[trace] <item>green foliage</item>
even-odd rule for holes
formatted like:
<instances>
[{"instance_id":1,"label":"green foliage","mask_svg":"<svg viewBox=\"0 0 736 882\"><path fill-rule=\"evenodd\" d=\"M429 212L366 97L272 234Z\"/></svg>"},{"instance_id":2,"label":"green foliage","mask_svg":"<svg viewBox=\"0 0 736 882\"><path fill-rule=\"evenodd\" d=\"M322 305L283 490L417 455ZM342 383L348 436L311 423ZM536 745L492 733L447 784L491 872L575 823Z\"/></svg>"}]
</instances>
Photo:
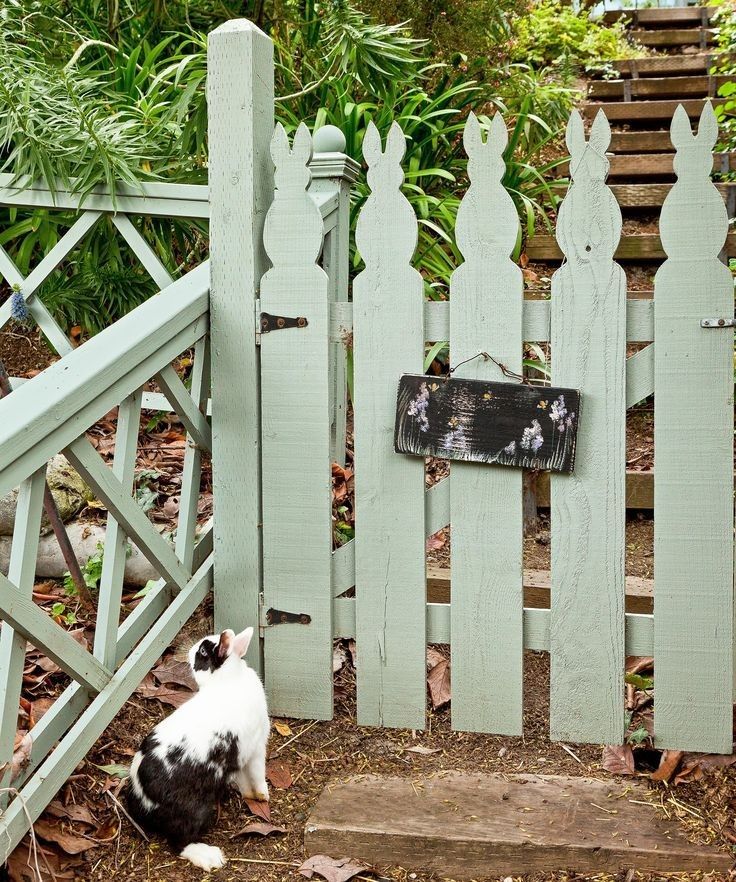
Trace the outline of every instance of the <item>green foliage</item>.
<instances>
[{"instance_id":1,"label":"green foliage","mask_svg":"<svg viewBox=\"0 0 736 882\"><path fill-rule=\"evenodd\" d=\"M646 742L649 738L649 733L645 727L641 727L628 734L627 739L627 743L638 745Z\"/></svg>"},{"instance_id":2,"label":"green foliage","mask_svg":"<svg viewBox=\"0 0 736 882\"><path fill-rule=\"evenodd\" d=\"M625 676L625 682L641 690L651 690L654 685L654 681L652 677L648 677L632 673L627 673Z\"/></svg>"},{"instance_id":3,"label":"green foliage","mask_svg":"<svg viewBox=\"0 0 736 882\"><path fill-rule=\"evenodd\" d=\"M104 547L102 543L98 541L96 553L90 557L81 569L85 584L90 590L97 591L102 572L104 553ZM75 597L79 593L75 584L69 571L64 574L63 581L64 591L70 597Z\"/></svg>"},{"instance_id":4,"label":"green foliage","mask_svg":"<svg viewBox=\"0 0 736 882\"><path fill-rule=\"evenodd\" d=\"M577 12L572 5L563 4L560 0L540 0L533 4L528 15L519 20L516 30L517 39L513 51L514 59L531 63L538 66L554 64L562 67L571 64L583 67L592 63L599 64L619 58L640 57L644 52L628 41L623 23L607 26L590 18L585 8Z\"/></svg>"}]
</instances>

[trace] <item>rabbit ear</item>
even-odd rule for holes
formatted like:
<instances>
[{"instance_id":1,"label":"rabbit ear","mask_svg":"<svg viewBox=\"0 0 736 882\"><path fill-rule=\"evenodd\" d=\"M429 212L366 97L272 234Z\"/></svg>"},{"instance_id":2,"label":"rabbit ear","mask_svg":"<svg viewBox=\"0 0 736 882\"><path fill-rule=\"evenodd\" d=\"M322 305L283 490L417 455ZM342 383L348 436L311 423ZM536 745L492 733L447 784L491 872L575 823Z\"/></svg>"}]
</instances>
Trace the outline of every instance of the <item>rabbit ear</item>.
<instances>
[{"instance_id":1,"label":"rabbit ear","mask_svg":"<svg viewBox=\"0 0 736 882\"><path fill-rule=\"evenodd\" d=\"M586 144L583 121L578 111L574 110L571 114L566 129L566 143L571 156L574 159L579 158L585 150Z\"/></svg>"},{"instance_id":2,"label":"rabbit ear","mask_svg":"<svg viewBox=\"0 0 736 882\"><path fill-rule=\"evenodd\" d=\"M589 141L591 147L597 154L604 155L610 144L611 138L611 132L610 125L604 112L599 109L592 126Z\"/></svg>"},{"instance_id":3,"label":"rabbit ear","mask_svg":"<svg viewBox=\"0 0 736 882\"><path fill-rule=\"evenodd\" d=\"M293 140L292 149L292 157L300 163L306 165L310 160L312 156L312 140L310 132L306 124L302 121L298 127Z\"/></svg>"},{"instance_id":4,"label":"rabbit ear","mask_svg":"<svg viewBox=\"0 0 736 882\"><path fill-rule=\"evenodd\" d=\"M374 123L370 121L363 137L362 152L368 166L373 166L382 157L382 148L380 135Z\"/></svg>"},{"instance_id":5,"label":"rabbit ear","mask_svg":"<svg viewBox=\"0 0 736 882\"><path fill-rule=\"evenodd\" d=\"M492 118L490 130L488 137L488 142L494 146L499 155L502 154L508 145L508 131L504 119L498 111Z\"/></svg>"},{"instance_id":6,"label":"rabbit ear","mask_svg":"<svg viewBox=\"0 0 736 882\"><path fill-rule=\"evenodd\" d=\"M406 140L403 132L399 124L394 121L391 126L386 143L386 152L396 164L400 163L404 156L406 148Z\"/></svg>"},{"instance_id":7,"label":"rabbit ear","mask_svg":"<svg viewBox=\"0 0 736 882\"><path fill-rule=\"evenodd\" d=\"M692 143L694 139L689 118L682 104L678 104L672 119L670 130L672 144L678 150Z\"/></svg>"},{"instance_id":8,"label":"rabbit ear","mask_svg":"<svg viewBox=\"0 0 736 882\"><path fill-rule=\"evenodd\" d=\"M700 117L697 135L698 142L709 149L713 148L718 137L718 125L716 116L711 102L706 102L703 107Z\"/></svg>"},{"instance_id":9,"label":"rabbit ear","mask_svg":"<svg viewBox=\"0 0 736 882\"><path fill-rule=\"evenodd\" d=\"M463 142L466 153L469 157L477 156L483 146L482 130L479 122L475 114L471 111L468 116L464 129L463 136Z\"/></svg>"},{"instance_id":10,"label":"rabbit ear","mask_svg":"<svg viewBox=\"0 0 736 882\"><path fill-rule=\"evenodd\" d=\"M279 166L290 153L289 140L282 123L276 123L272 137L270 147L270 151L272 159L275 165Z\"/></svg>"},{"instance_id":11,"label":"rabbit ear","mask_svg":"<svg viewBox=\"0 0 736 882\"><path fill-rule=\"evenodd\" d=\"M230 654L242 658L244 657L252 639L254 632L253 627L249 627L233 637L231 644Z\"/></svg>"},{"instance_id":12,"label":"rabbit ear","mask_svg":"<svg viewBox=\"0 0 736 882\"><path fill-rule=\"evenodd\" d=\"M222 660L226 659L230 653L233 640L235 636L233 630L227 629L221 633L217 651L218 658Z\"/></svg>"}]
</instances>

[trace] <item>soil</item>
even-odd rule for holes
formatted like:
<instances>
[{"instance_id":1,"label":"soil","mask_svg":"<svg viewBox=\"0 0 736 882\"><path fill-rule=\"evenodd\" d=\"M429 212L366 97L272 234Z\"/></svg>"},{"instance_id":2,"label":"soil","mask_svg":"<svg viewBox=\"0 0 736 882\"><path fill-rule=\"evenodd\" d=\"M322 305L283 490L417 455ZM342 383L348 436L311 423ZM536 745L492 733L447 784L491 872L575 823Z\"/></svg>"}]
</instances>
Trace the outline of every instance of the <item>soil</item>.
<instances>
[{"instance_id":1,"label":"soil","mask_svg":"<svg viewBox=\"0 0 736 882\"><path fill-rule=\"evenodd\" d=\"M10 376L23 377L30 377L57 361L58 357L49 347L40 331L28 329L15 325L11 328L5 327L0 334L0 358Z\"/></svg>"}]
</instances>

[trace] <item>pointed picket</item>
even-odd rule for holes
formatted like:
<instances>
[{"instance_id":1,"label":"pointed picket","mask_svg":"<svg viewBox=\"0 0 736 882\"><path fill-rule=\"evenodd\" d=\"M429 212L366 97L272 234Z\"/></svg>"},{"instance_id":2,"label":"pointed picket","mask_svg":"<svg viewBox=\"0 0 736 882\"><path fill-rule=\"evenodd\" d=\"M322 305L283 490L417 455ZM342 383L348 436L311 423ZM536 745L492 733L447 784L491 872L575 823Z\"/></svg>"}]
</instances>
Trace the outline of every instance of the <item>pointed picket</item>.
<instances>
[{"instance_id":1,"label":"pointed picket","mask_svg":"<svg viewBox=\"0 0 736 882\"><path fill-rule=\"evenodd\" d=\"M264 246L273 265L261 280L261 310L272 315L306 319L303 327L261 328L261 353L264 607L268 618L264 647L265 675L271 710L276 714L327 719L332 717L332 661L330 411L329 279L317 262L322 247L323 225L321 214L307 190L311 177L308 165L312 151L311 136L305 124L299 125L291 149L283 127L278 123L270 146L275 168L276 192L265 221ZM296 618L281 622L282 614Z\"/></svg>"},{"instance_id":2,"label":"pointed picket","mask_svg":"<svg viewBox=\"0 0 736 882\"><path fill-rule=\"evenodd\" d=\"M463 638L452 641L452 721L454 729L520 736L522 728L523 593L522 570L523 562L522 471L454 461L451 465L452 581L451 632ZM484 144L477 119L471 112L464 133L470 183L458 213L456 229L457 243L466 261L452 274L450 301L450 358L453 365L472 359L458 368L453 376L503 381L501 369L493 362L474 357L484 350L517 374L522 368L522 330L523 280L521 271L510 258L517 239L519 224L515 204L501 184L505 169L503 154L509 139L502 117L496 114Z\"/></svg>"},{"instance_id":3,"label":"pointed picket","mask_svg":"<svg viewBox=\"0 0 736 882\"><path fill-rule=\"evenodd\" d=\"M355 241L366 266L354 281L354 420L356 535L356 630L358 650L358 717L359 723L425 728L426 687L426 603L424 513L424 461L420 458L402 456L393 451L393 435L399 374L423 372L423 281L410 263L417 241L417 222L410 205L400 190L404 177L400 163L405 151L405 137L394 122L382 153L380 135L372 122L366 132L363 145L371 191L359 217Z\"/></svg>"},{"instance_id":4,"label":"pointed picket","mask_svg":"<svg viewBox=\"0 0 736 882\"><path fill-rule=\"evenodd\" d=\"M655 275L655 437L654 537L655 557L654 644L656 695L655 702L655 733L657 743L669 748L731 753L732 738L733 581L733 330L701 327L701 319L733 316L733 279L718 257L729 227L724 201L709 178L718 125L711 105L705 103L696 137L682 106L674 114L671 131L677 180L662 206L660 226L662 242L668 258Z\"/></svg>"},{"instance_id":5,"label":"pointed picket","mask_svg":"<svg viewBox=\"0 0 736 882\"><path fill-rule=\"evenodd\" d=\"M610 127L603 113L599 111L586 144L582 118L574 111L567 128L572 183L559 211L556 236L567 262L553 275L551 317L552 368L553 384L581 391L580 415L565 415L579 420L574 474L551 476L552 544L550 638L551 666L551 734L554 739L587 742L621 743L624 730L623 682L624 664L625 394L626 318L626 275L613 258L621 233L621 212L605 182L609 164L605 154L610 142ZM560 420L548 422L549 432L564 428Z\"/></svg>"}]
</instances>

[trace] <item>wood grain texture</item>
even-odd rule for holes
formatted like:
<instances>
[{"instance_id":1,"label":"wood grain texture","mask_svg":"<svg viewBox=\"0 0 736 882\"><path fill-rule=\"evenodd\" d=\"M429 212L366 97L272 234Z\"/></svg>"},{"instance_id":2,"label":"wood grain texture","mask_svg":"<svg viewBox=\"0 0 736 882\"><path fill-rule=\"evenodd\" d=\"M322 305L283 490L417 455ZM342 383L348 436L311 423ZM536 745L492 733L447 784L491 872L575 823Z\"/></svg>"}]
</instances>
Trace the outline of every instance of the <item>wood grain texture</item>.
<instances>
[{"instance_id":1,"label":"wood grain texture","mask_svg":"<svg viewBox=\"0 0 736 882\"><path fill-rule=\"evenodd\" d=\"M690 45L698 45L705 49L706 45L715 43L715 30L710 28L675 28L671 29L652 30L640 29L630 31L631 37L637 42L646 47L666 47Z\"/></svg>"},{"instance_id":2,"label":"wood grain texture","mask_svg":"<svg viewBox=\"0 0 736 882\"><path fill-rule=\"evenodd\" d=\"M273 131L273 46L271 40L251 23L236 19L220 26L208 36L208 94L211 288L210 295L212 359L213 437L213 491L215 499L215 627L239 629L258 623L258 602L262 584L261 563L261 535L259 355L255 340L254 304L260 279L267 266L262 240L264 217L273 197L273 164L268 150ZM251 641L247 661L260 672L261 664L259 641Z\"/></svg>"},{"instance_id":3,"label":"wood grain texture","mask_svg":"<svg viewBox=\"0 0 736 882\"><path fill-rule=\"evenodd\" d=\"M634 261L657 261L665 259L667 255L662 245L660 235L645 233L628 235L621 237L620 243L614 255L617 260ZM536 235L526 244L526 253L529 258L535 260L562 261L563 253L553 237L548 235ZM725 248L728 256L736 255L736 233L731 233L726 237ZM617 196L619 191L614 184L610 190ZM633 187L647 185L622 185L628 188L629 193Z\"/></svg>"},{"instance_id":4,"label":"wood grain texture","mask_svg":"<svg viewBox=\"0 0 736 882\"><path fill-rule=\"evenodd\" d=\"M323 218L307 190L311 177L308 166L312 152L311 135L303 122L297 130L291 149L283 126L277 124L270 147L275 169L276 191L265 221L264 244L272 265L261 281L261 310L275 315L307 317L305 328L288 328L261 335L261 365L263 496L263 570L265 607L310 616L310 624L284 623L265 628L264 666L269 705L273 714L324 719L332 718L332 645L331 552L332 548L330 442L331 409L328 276L317 263L322 247Z\"/></svg>"},{"instance_id":5,"label":"wood grain texture","mask_svg":"<svg viewBox=\"0 0 736 882\"><path fill-rule=\"evenodd\" d=\"M393 436L397 381L401 373L422 373L424 350L422 277L410 264L417 241L417 222L410 205L400 190L404 177L400 163L405 151L405 138L398 124L393 123L383 152L379 132L371 122L362 143L371 191L359 217L355 240L366 267L356 278L353 286L355 411L354 424L355 461L357 642L361 660L357 671L359 724L425 728L426 687L426 632L424 508L424 462L394 453Z\"/></svg>"},{"instance_id":6,"label":"wood grain texture","mask_svg":"<svg viewBox=\"0 0 736 882\"><path fill-rule=\"evenodd\" d=\"M663 206L660 225L663 242L669 256L655 276L655 462L655 647L657 690L655 729L657 744L673 749L732 752L733 552L733 330L707 330L700 327L701 317L733 316L733 282L729 270L717 258L729 227L724 204L709 179L711 152L718 136L714 111L706 105L695 137L686 114L679 109L672 120L671 135L677 150L675 164L678 179Z\"/></svg>"},{"instance_id":7,"label":"wood grain texture","mask_svg":"<svg viewBox=\"0 0 736 882\"><path fill-rule=\"evenodd\" d=\"M628 23L634 23L656 27L661 27L675 22L702 23L704 14L707 20L711 19L716 11L717 7L691 6L693 7L672 7L641 9L610 10L604 13L603 18L604 23L612 23L622 18Z\"/></svg>"},{"instance_id":8,"label":"wood grain texture","mask_svg":"<svg viewBox=\"0 0 736 882\"><path fill-rule=\"evenodd\" d=\"M593 119L599 110L603 110L609 120L619 123L627 121L652 120L669 120L678 106L682 105L689 116L695 118L699 116L705 103L711 103L717 106L723 105L727 99L689 99L681 101L666 100L652 100L632 102L620 102L588 103L582 106L583 115L589 120Z\"/></svg>"},{"instance_id":9,"label":"wood grain texture","mask_svg":"<svg viewBox=\"0 0 736 882\"><path fill-rule=\"evenodd\" d=\"M568 262L555 272L552 282L552 321L553 383L579 388L582 398L575 471L571 476L551 476L552 534L551 680L551 736L557 740L620 743L623 737L624 609L625 438L626 277L613 258L621 230L621 213L605 183L610 129L603 113L595 119L587 145L581 117L574 111L567 126L567 144L571 154L572 183L558 215L557 237Z\"/></svg>"},{"instance_id":10,"label":"wood grain texture","mask_svg":"<svg viewBox=\"0 0 736 882\"><path fill-rule=\"evenodd\" d=\"M332 784L323 791L306 824L305 844L308 854L346 854L370 864L393 864L445 878L469 880L557 872L561 867L580 874L617 873L629 869L660 871L698 870L728 872L731 857L713 846L692 845L675 825L658 817L646 803L647 787L579 777L528 775L495 775L448 772L441 775L407 778L367 775Z\"/></svg>"},{"instance_id":11,"label":"wood grain texture","mask_svg":"<svg viewBox=\"0 0 736 882\"><path fill-rule=\"evenodd\" d=\"M732 77L724 75L703 76L678 76L662 78L641 78L628 82L621 80L605 80L591 81L588 86L588 96L593 99L622 98L628 90L632 98L673 97L703 97L717 94L719 88L726 83L732 81Z\"/></svg>"},{"instance_id":12,"label":"wood grain texture","mask_svg":"<svg viewBox=\"0 0 736 882\"><path fill-rule=\"evenodd\" d=\"M711 52L688 55L679 54L658 55L647 58L637 59L615 60L610 64L623 76L631 76L635 74L642 77L674 73L678 74L706 72L710 69L714 56Z\"/></svg>"},{"instance_id":13,"label":"wood grain texture","mask_svg":"<svg viewBox=\"0 0 736 882\"><path fill-rule=\"evenodd\" d=\"M13 540L8 572L8 578L13 590L31 599L35 578L35 566L40 533L46 470L45 465L24 482L20 487L15 516ZM6 622L0 631L0 769L7 763L5 772L0 771L0 789L10 786L10 769L17 726L19 700L21 695L23 672L26 654L26 636L16 631ZM8 794L0 791L0 811L7 804Z\"/></svg>"},{"instance_id":14,"label":"wood grain texture","mask_svg":"<svg viewBox=\"0 0 736 882\"><path fill-rule=\"evenodd\" d=\"M452 462L451 508L454 588L451 616L453 632L465 637L452 645L453 696L451 709L453 729L515 735L522 733L523 637L522 538L522 472L470 463ZM519 221L513 201L500 183L505 172L503 153L509 139L501 114L494 116L484 144L480 125L472 112L465 126L464 139L470 184L460 205L456 226L457 243L465 261L452 274L450 286L450 353L453 366L485 350L517 374L522 368L522 334L523 280L521 270L510 258L518 235ZM505 378L495 363L477 358L457 368L455 377L501 381Z\"/></svg>"}]
</instances>

